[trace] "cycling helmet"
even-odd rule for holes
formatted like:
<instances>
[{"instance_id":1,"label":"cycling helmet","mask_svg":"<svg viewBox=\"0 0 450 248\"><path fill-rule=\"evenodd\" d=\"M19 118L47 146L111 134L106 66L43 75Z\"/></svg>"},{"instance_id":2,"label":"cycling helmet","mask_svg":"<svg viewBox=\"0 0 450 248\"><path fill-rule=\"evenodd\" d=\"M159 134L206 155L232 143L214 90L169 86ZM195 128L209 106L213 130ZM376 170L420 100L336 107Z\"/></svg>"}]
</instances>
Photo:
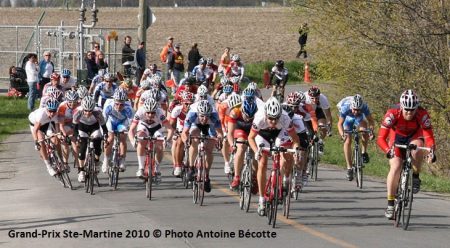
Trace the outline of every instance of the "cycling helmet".
<instances>
[{"instance_id":1,"label":"cycling helmet","mask_svg":"<svg viewBox=\"0 0 450 248\"><path fill-rule=\"evenodd\" d=\"M140 87L145 90L149 89L150 87L150 80L148 77L146 80L142 81Z\"/></svg>"},{"instance_id":2,"label":"cycling helmet","mask_svg":"<svg viewBox=\"0 0 450 248\"><path fill-rule=\"evenodd\" d=\"M227 94L230 94L233 90L233 86L229 85L225 85L223 88L223 92Z\"/></svg>"},{"instance_id":3,"label":"cycling helmet","mask_svg":"<svg viewBox=\"0 0 450 248\"><path fill-rule=\"evenodd\" d=\"M48 95L49 95L58 90L57 88L53 86L48 86L50 87L47 87L45 94Z\"/></svg>"},{"instance_id":4,"label":"cycling helmet","mask_svg":"<svg viewBox=\"0 0 450 248\"><path fill-rule=\"evenodd\" d=\"M250 88L256 91L257 89L257 83L253 82L250 82L247 87L248 88Z\"/></svg>"},{"instance_id":5,"label":"cycling helmet","mask_svg":"<svg viewBox=\"0 0 450 248\"><path fill-rule=\"evenodd\" d=\"M101 69L98 71L98 75L101 77L104 77L106 71L104 70L106 69Z\"/></svg>"},{"instance_id":6,"label":"cycling helmet","mask_svg":"<svg viewBox=\"0 0 450 248\"><path fill-rule=\"evenodd\" d=\"M208 101L209 100L202 100L198 103L197 110L198 114L203 115L207 115L211 114L212 110L211 106Z\"/></svg>"},{"instance_id":7,"label":"cycling helmet","mask_svg":"<svg viewBox=\"0 0 450 248\"><path fill-rule=\"evenodd\" d=\"M64 77L70 77L71 75L71 71L68 69L63 69L61 74L63 78Z\"/></svg>"},{"instance_id":8,"label":"cycling helmet","mask_svg":"<svg viewBox=\"0 0 450 248\"><path fill-rule=\"evenodd\" d=\"M63 92L59 90L56 90L48 95L52 98L58 99L56 100L61 101L63 96Z\"/></svg>"},{"instance_id":9,"label":"cycling helmet","mask_svg":"<svg viewBox=\"0 0 450 248\"><path fill-rule=\"evenodd\" d=\"M281 116L282 112L281 106L278 100L274 97L270 97L265 104L265 114L269 117L274 118L278 118Z\"/></svg>"},{"instance_id":10,"label":"cycling helmet","mask_svg":"<svg viewBox=\"0 0 450 248\"><path fill-rule=\"evenodd\" d=\"M296 106L298 106L299 105L301 101L300 94L297 92L292 92L288 94L286 103L289 105Z\"/></svg>"},{"instance_id":11,"label":"cycling helmet","mask_svg":"<svg viewBox=\"0 0 450 248\"><path fill-rule=\"evenodd\" d=\"M312 86L308 91L308 95L311 97L316 97L320 96L320 92L321 93L319 88L316 86Z\"/></svg>"},{"instance_id":12,"label":"cycling helmet","mask_svg":"<svg viewBox=\"0 0 450 248\"><path fill-rule=\"evenodd\" d=\"M57 110L59 105L59 101L58 100L54 98L51 98L47 100L46 105L47 110L51 111L55 111Z\"/></svg>"},{"instance_id":13,"label":"cycling helmet","mask_svg":"<svg viewBox=\"0 0 450 248\"><path fill-rule=\"evenodd\" d=\"M93 111L95 107L95 101L93 97L91 96L85 96L87 97L83 98L81 105L83 110L86 111Z\"/></svg>"},{"instance_id":14,"label":"cycling helmet","mask_svg":"<svg viewBox=\"0 0 450 248\"><path fill-rule=\"evenodd\" d=\"M239 106L240 103L241 105L242 100L240 96L241 95L235 94L231 94L228 98L228 105L231 110L233 108Z\"/></svg>"},{"instance_id":15,"label":"cycling helmet","mask_svg":"<svg viewBox=\"0 0 450 248\"><path fill-rule=\"evenodd\" d=\"M231 77L230 82L231 80L231 83L235 84L239 82L240 78L239 76L234 76L236 77Z\"/></svg>"},{"instance_id":16,"label":"cycling helmet","mask_svg":"<svg viewBox=\"0 0 450 248\"><path fill-rule=\"evenodd\" d=\"M200 57L199 64L206 64L206 60L202 57L201 59Z\"/></svg>"},{"instance_id":17,"label":"cycling helmet","mask_svg":"<svg viewBox=\"0 0 450 248\"><path fill-rule=\"evenodd\" d=\"M239 62L240 60L240 56L238 54L234 54L231 58L232 61Z\"/></svg>"},{"instance_id":18,"label":"cycling helmet","mask_svg":"<svg viewBox=\"0 0 450 248\"><path fill-rule=\"evenodd\" d=\"M156 74L152 76L152 78L154 82L154 84L156 84L160 85L162 80L161 76L157 74Z\"/></svg>"},{"instance_id":19,"label":"cycling helmet","mask_svg":"<svg viewBox=\"0 0 450 248\"><path fill-rule=\"evenodd\" d=\"M208 94L208 90L206 86L202 85L198 88L197 92L199 97L202 98L206 98Z\"/></svg>"},{"instance_id":20,"label":"cycling helmet","mask_svg":"<svg viewBox=\"0 0 450 248\"><path fill-rule=\"evenodd\" d=\"M109 73L105 73L103 76L104 81L112 81L112 75Z\"/></svg>"},{"instance_id":21,"label":"cycling helmet","mask_svg":"<svg viewBox=\"0 0 450 248\"><path fill-rule=\"evenodd\" d=\"M255 102L253 101L244 100L242 106L242 113L249 117L249 118L253 118L257 110L257 106Z\"/></svg>"},{"instance_id":22,"label":"cycling helmet","mask_svg":"<svg viewBox=\"0 0 450 248\"><path fill-rule=\"evenodd\" d=\"M211 58L207 58L206 61L207 65L209 65L213 64L213 59Z\"/></svg>"},{"instance_id":23,"label":"cycling helmet","mask_svg":"<svg viewBox=\"0 0 450 248\"><path fill-rule=\"evenodd\" d=\"M117 88L119 89L116 89L114 93L113 98L116 101L126 101L127 99L127 92L126 92L121 88Z\"/></svg>"},{"instance_id":24,"label":"cycling helmet","mask_svg":"<svg viewBox=\"0 0 450 248\"><path fill-rule=\"evenodd\" d=\"M306 95L301 91L296 92L298 93L300 99L300 103L301 103L305 102L306 98Z\"/></svg>"},{"instance_id":25,"label":"cycling helmet","mask_svg":"<svg viewBox=\"0 0 450 248\"><path fill-rule=\"evenodd\" d=\"M155 99L151 98L147 99L146 99L144 103L144 111L147 112L154 112L156 111L158 107L158 103Z\"/></svg>"},{"instance_id":26,"label":"cycling helmet","mask_svg":"<svg viewBox=\"0 0 450 248\"><path fill-rule=\"evenodd\" d=\"M354 109L361 109L363 106L363 100L361 96L362 95L356 94L357 95L353 96L351 103L351 108Z\"/></svg>"},{"instance_id":27,"label":"cycling helmet","mask_svg":"<svg viewBox=\"0 0 450 248\"><path fill-rule=\"evenodd\" d=\"M243 90L242 95L245 98L253 98L255 95L255 90L250 88L247 88Z\"/></svg>"},{"instance_id":28,"label":"cycling helmet","mask_svg":"<svg viewBox=\"0 0 450 248\"><path fill-rule=\"evenodd\" d=\"M85 98L88 94L88 90L85 86L81 85L80 85L77 90L78 96L81 98Z\"/></svg>"},{"instance_id":29,"label":"cycling helmet","mask_svg":"<svg viewBox=\"0 0 450 248\"><path fill-rule=\"evenodd\" d=\"M51 74L51 80L59 80L60 79L60 75L57 73L55 72Z\"/></svg>"},{"instance_id":30,"label":"cycling helmet","mask_svg":"<svg viewBox=\"0 0 450 248\"><path fill-rule=\"evenodd\" d=\"M190 103L194 102L194 94L190 92L185 91L183 95L182 96L182 101L185 102L190 102Z\"/></svg>"},{"instance_id":31,"label":"cycling helmet","mask_svg":"<svg viewBox=\"0 0 450 248\"><path fill-rule=\"evenodd\" d=\"M154 88L153 88L148 91L150 91L149 96L151 98L156 99L154 100L159 101L161 96L160 91L158 89Z\"/></svg>"},{"instance_id":32,"label":"cycling helmet","mask_svg":"<svg viewBox=\"0 0 450 248\"><path fill-rule=\"evenodd\" d=\"M221 85L223 86L227 85L229 81L227 77L223 76L220 80Z\"/></svg>"},{"instance_id":33,"label":"cycling helmet","mask_svg":"<svg viewBox=\"0 0 450 248\"><path fill-rule=\"evenodd\" d=\"M65 99L68 101L77 101L79 99L79 95L78 95L77 91L73 90L69 90L67 91L66 91L65 95Z\"/></svg>"},{"instance_id":34,"label":"cycling helmet","mask_svg":"<svg viewBox=\"0 0 450 248\"><path fill-rule=\"evenodd\" d=\"M409 89L405 91L404 91L401 96L400 99L400 104L402 109L416 109L419 105L419 99L415 92L413 90Z\"/></svg>"},{"instance_id":35,"label":"cycling helmet","mask_svg":"<svg viewBox=\"0 0 450 248\"><path fill-rule=\"evenodd\" d=\"M277 60L275 64L276 67L284 67L284 61L282 60Z\"/></svg>"}]
</instances>

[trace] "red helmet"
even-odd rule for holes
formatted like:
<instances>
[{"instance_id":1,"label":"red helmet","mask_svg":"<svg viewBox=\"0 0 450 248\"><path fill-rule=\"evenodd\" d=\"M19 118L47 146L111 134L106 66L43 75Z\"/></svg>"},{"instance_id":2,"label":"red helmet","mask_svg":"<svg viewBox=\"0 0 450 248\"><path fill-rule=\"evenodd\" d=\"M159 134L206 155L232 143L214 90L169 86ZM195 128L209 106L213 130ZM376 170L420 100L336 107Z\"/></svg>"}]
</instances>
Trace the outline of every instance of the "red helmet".
<instances>
[{"instance_id":1,"label":"red helmet","mask_svg":"<svg viewBox=\"0 0 450 248\"><path fill-rule=\"evenodd\" d=\"M194 94L191 92L186 91L181 95L182 98L182 100L185 104L186 102L193 103L194 101Z\"/></svg>"},{"instance_id":2,"label":"red helmet","mask_svg":"<svg viewBox=\"0 0 450 248\"><path fill-rule=\"evenodd\" d=\"M301 101L301 97L299 93L297 92L292 92L288 94L287 99L287 104L295 106L298 106L299 105Z\"/></svg>"}]
</instances>

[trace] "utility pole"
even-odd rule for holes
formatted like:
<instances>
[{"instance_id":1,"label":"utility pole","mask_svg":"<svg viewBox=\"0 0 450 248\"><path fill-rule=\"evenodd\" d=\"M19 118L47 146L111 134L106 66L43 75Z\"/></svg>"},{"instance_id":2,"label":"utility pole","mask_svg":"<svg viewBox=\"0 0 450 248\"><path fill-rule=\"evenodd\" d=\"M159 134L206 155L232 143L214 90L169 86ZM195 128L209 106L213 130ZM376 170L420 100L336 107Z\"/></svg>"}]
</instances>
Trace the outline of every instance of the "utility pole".
<instances>
[{"instance_id":1,"label":"utility pole","mask_svg":"<svg viewBox=\"0 0 450 248\"><path fill-rule=\"evenodd\" d=\"M147 14L147 0L139 0L139 21L138 38L140 42L144 42L146 43L146 38L147 22L148 18ZM146 44L145 44L144 49L146 48Z\"/></svg>"}]
</instances>

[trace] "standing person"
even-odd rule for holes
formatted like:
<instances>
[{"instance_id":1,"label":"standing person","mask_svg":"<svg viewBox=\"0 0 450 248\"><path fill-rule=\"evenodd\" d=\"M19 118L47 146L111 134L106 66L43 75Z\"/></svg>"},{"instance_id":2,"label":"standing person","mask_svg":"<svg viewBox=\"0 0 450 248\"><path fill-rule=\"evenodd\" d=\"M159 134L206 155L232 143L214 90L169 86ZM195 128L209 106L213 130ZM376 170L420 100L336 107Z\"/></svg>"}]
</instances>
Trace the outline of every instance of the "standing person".
<instances>
[{"instance_id":1,"label":"standing person","mask_svg":"<svg viewBox=\"0 0 450 248\"><path fill-rule=\"evenodd\" d=\"M50 82L50 77L51 75L54 71L54 65L52 61L51 60L51 54L48 50L43 53L44 58L39 62L39 88L38 93L39 91L39 97L42 97L42 93L43 87L46 84Z\"/></svg>"},{"instance_id":2,"label":"standing person","mask_svg":"<svg viewBox=\"0 0 450 248\"><path fill-rule=\"evenodd\" d=\"M146 63L146 59L145 42L140 42L137 49L135 54L136 68L136 75L135 73L136 78L135 81L138 86L140 85L140 80L142 77L143 73L145 69Z\"/></svg>"},{"instance_id":3,"label":"standing person","mask_svg":"<svg viewBox=\"0 0 450 248\"><path fill-rule=\"evenodd\" d=\"M175 44L175 49L173 53L169 55L168 62L169 69L172 73L171 75L171 79L174 80L174 85L172 88L172 92L175 93L181 79L182 75L184 71L184 56L180 50L180 44Z\"/></svg>"},{"instance_id":4,"label":"standing person","mask_svg":"<svg viewBox=\"0 0 450 248\"><path fill-rule=\"evenodd\" d=\"M104 53L100 50L100 44L94 41L93 43L92 41L92 45L93 49L92 50L95 54L96 59L96 63L98 63L98 57L100 53Z\"/></svg>"},{"instance_id":5,"label":"standing person","mask_svg":"<svg viewBox=\"0 0 450 248\"><path fill-rule=\"evenodd\" d=\"M135 50L131 48L131 44L132 38L129 36L125 36L124 41L124 45L122 49L122 64L128 61L134 61L134 56ZM124 74L128 76L129 76L129 70L131 67L131 65L125 65L124 68Z\"/></svg>"},{"instance_id":6,"label":"standing person","mask_svg":"<svg viewBox=\"0 0 450 248\"><path fill-rule=\"evenodd\" d=\"M35 101L38 97L37 85L39 80L38 76L37 55L35 54L28 54L29 60L26 62L25 69L27 76L27 83L29 87L28 105L28 109L33 112Z\"/></svg>"},{"instance_id":7,"label":"standing person","mask_svg":"<svg viewBox=\"0 0 450 248\"><path fill-rule=\"evenodd\" d=\"M304 55L305 60L307 57L307 53L305 49L306 44L307 40L307 37L309 30L308 24L305 22L300 26L299 31L298 30L300 36L298 40L298 41L300 45L300 49L296 56L298 59L303 52Z\"/></svg>"},{"instance_id":8,"label":"standing person","mask_svg":"<svg viewBox=\"0 0 450 248\"><path fill-rule=\"evenodd\" d=\"M173 44L174 38L172 37L168 37L167 42L167 43L163 48L160 54L160 59L162 63L166 64L165 79L166 80L170 79L170 75L168 63L168 58L170 53L174 52L174 49Z\"/></svg>"},{"instance_id":9,"label":"standing person","mask_svg":"<svg viewBox=\"0 0 450 248\"><path fill-rule=\"evenodd\" d=\"M188 54L188 71L191 72L194 68L194 67L198 65L199 61L202 57L200 53L199 54L198 46L197 48L198 44L196 43L194 43L190 50Z\"/></svg>"},{"instance_id":10,"label":"standing person","mask_svg":"<svg viewBox=\"0 0 450 248\"><path fill-rule=\"evenodd\" d=\"M95 61L95 53L91 51L89 51L88 53L87 51L87 56L85 59L85 61L87 69L87 86L89 87L93 79L96 75L98 73L98 69L97 65Z\"/></svg>"},{"instance_id":11,"label":"standing person","mask_svg":"<svg viewBox=\"0 0 450 248\"><path fill-rule=\"evenodd\" d=\"M219 65L218 70L220 76L222 77L224 74L225 69L227 68L231 61L230 52L231 48L230 47L226 47L223 54L222 54Z\"/></svg>"},{"instance_id":12,"label":"standing person","mask_svg":"<svg viewBox=\"0 0 450 248\"><path fill-rule=\"evenodd\" d=\"M102 70L107 70L107 69L109 66L105 59L104 53L102 51L98 51L100 52L96 53L96 62L98 70L104 69Z\"/></svg>"}]
</instances>

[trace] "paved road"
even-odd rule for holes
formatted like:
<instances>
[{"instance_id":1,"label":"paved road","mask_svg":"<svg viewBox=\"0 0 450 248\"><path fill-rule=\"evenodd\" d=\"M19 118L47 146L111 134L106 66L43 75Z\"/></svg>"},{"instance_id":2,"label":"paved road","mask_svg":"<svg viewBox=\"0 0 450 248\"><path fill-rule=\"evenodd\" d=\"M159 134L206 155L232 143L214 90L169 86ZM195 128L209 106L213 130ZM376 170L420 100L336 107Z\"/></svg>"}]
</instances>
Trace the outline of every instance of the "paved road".
<instances>
[{"instance_id":1,"label":"paved road","mask_svg":"<svg viewBox=\"0 0 450 248\"><path fill-rule=\"evenodd\" d=\"M11 137L2 144L9 151L0 153L0 241L1 247L60 247L64 245L71 247L83 245L121 247L210 247L214 245L220 247L227 245L231 247L291 247L295 246L314 247L448 247L450 222L450 200L443 197L421 193L416 195L409 231L393 228L392 222L385 219L383 215L385 204L385 184L377 180L367 179L363 190L358 190L353 182L345 181L345 171L331 166L320 165L318 182L310 182L298 201L293 202L290 220L279 215L277 228L273 229L267 225L266 218L259 217L256 213L257 197L253 197L253 204L248 214L239 210L237 194L227 189L227 182L223 172L223 161L217 157L211 173L213 191L205 196L206 206L200 207L193 204L191 191L183 189L180 180L171 176L170 162L166 159L162 165L163 181L154 191L154 200L148 201L145 197L144 185L134 177L137 163L134 151L129 150L129 167L120 179L118 191L113 191L108 187L96 188L96 195L87 195L78 183L73 191L62 188L59 183L48 175L33 146L28 133L24 132ZM142 234L143 238L96 238L94 233L121 232L124 236L131 230L130 234ZM41 233L47 231L50 237L21 238L19 232ZM212 231L218 237L235 233L235 238L208 238L197 236L199 231L206 235ZM83 237L68 237L70 231L87 235ZM107 175L100 174L100 182L106 186ZM260 238L245 237L247 231ZM75 172L71 172L72 182L76 180ZM156 238L159 229L162 237ZM240 230L244 237L239 237ZM12 238L13 233L19 238Z\"/></svg>"}]
</instances>

